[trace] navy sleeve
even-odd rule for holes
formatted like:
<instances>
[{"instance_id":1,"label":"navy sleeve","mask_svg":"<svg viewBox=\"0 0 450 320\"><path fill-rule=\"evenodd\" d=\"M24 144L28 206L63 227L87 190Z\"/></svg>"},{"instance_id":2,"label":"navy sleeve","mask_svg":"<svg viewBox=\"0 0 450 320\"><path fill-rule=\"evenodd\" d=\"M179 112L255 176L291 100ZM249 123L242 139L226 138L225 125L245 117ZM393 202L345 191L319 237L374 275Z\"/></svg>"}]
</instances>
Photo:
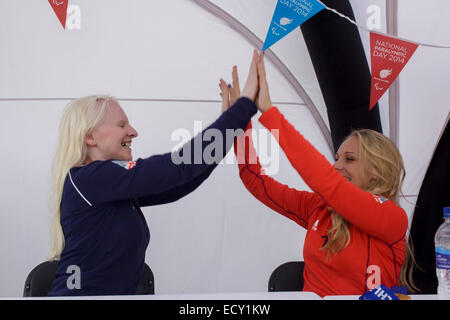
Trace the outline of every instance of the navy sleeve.
<instances>
[{"instance_id":1,"label":"navy sleeve","mask_svg":"<svg viewBox=\"0 0 450 320\"><path fill-rule=\"evenodd\" d=\"M72 185L87 204L92 205L111 201L136 198L142 200L143 205L164 203L174 201L194 190L206 179L214 168L228 152L234 141L233 137L226 139L229 130L244 130L251 117L256 113L256 106L252 101L246 98L239 98L235 104L220 116L217 120L177 151L134 161L118 161L114 160L102 161L95 161L84 167L72 168L69 172L70 181ZM205 151L211 157L204 157Z\"/></svg>"}]
</instances>

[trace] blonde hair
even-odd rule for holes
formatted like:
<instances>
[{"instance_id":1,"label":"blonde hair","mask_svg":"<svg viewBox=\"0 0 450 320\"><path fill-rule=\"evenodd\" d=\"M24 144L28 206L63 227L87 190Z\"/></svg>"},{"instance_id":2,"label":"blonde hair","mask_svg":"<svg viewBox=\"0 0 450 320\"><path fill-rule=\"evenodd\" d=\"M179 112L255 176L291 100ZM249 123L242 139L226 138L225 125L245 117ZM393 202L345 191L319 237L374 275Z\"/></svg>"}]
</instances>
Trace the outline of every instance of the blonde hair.
<instances>
[{"instance_id":1,"label":"blonde hair","mask_svg":"<svg viewBox=\"0 0 450 320\"><path fill-rule=\"evenodd\" d=\"M368 169L377 177L367 182L368 187L366 191L376 195L380 195L398 204L397 198L400 192L406 173L402 157L396 145L388 138L382 134L376 131L368 129L353 130L344 140L345 141L353 137L358 138L359 148L359 158L362 164L361 169L364 177L364 173ZM349 223L333 209L329 208L332 220L332 227L329 231L329 240L322 249L327 251L327 258L330 253L336 254L350 243ZM411 244L407 240L406 247L406 251L405 262L402 266L399 281L402 285L406 285L411 292L417 289L414 285L412 279L412 270L411 265L415 265L415 261L412 251ZM409 273L407 276L407 269L409 269Z\"/></svg>"},{"instance_id":2,"label":"blonde hair","mask_svg":"<svg viewBox=\"0 0 450 320\"><path fill-rule=\"evenodd\" d=\"M52 165L52 191L50 195L51 225L51 248L49 253L48 260L59 260L65 244L65 241L60 219L61 217L61 212L60 208L64 184L67 175L70 168L77 166L83 165L87 155L87 148L85 144L85 136L92 131L102 118L110 101L115 99L110 96L93 95L80 98L73 101L65 108L60 123L56 149Z\"/></svg>"}]
</instances>

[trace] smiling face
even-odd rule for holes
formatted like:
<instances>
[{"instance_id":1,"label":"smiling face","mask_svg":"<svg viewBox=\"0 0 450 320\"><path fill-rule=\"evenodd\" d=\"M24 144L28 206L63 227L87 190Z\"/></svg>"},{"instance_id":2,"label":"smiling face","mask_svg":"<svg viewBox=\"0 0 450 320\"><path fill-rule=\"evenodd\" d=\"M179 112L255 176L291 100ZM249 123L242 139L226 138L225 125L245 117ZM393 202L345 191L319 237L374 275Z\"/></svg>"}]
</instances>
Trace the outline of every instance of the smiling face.
<instances>
[{"instance_id":1,"label":"smiling face","mask_svg":"<svg viewBox=\"0 0 450 320\"><path fill-rule=\"evenodd\" d=\"M339 148L336 154L336 161L333 167L340 173L348 180L358 187L363 190L368 190L371 180L375 179L375 175L371 174L370 170L367 167L362 161L360 155L360 150L359 141L357 137L353 136L344 141Z\"/></svg>"},{"instance_id":2,"label":"smiling face","mask_svg":"<svg viewBox=\"0 0 450 320\"><path fill-rule=\"evenodd\" d=\"M132 160L132 152L131 147L132 139L138 136L137 131L131 126L125 113L118 103L113 100L109 100L108 105L102 118L92 131L86 136L85 141L88 151L87 159L85 163L88 163L92 161L101 160L101 161L113 159L118 160Z\"/></svg>"}]
</instances>

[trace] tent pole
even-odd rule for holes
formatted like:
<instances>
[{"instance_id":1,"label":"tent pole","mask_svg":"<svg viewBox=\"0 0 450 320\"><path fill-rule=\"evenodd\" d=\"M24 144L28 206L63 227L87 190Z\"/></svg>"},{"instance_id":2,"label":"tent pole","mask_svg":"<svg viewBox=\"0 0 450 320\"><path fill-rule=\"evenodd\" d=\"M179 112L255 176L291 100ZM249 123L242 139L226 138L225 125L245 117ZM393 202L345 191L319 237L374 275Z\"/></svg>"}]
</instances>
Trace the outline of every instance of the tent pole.
<instances>
[{"instance_id":1,"label":"tent pole","mask_svg":"<svg viewBox=\"0 0 450 320\"><path fill-rule=\"evenodd\" d=\"M388 99L389 107L389 135L391 140L399 147L399 108L400 90L399 77L393 83L389 89L389 95ZM387 0L386 3L386 10L387 30L388 34L396 36L398 35L398 0Z\"/></svg>"}]
</instances>

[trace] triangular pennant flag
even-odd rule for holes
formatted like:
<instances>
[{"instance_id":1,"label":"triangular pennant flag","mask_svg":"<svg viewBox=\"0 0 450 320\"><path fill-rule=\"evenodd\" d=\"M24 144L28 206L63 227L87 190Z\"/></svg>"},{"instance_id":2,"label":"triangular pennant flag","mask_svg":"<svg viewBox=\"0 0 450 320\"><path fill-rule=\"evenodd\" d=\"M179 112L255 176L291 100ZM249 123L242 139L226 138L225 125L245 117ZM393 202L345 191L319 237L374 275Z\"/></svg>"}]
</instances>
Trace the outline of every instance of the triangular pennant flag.
<instances>
[{"instance_id":1,"label":"triangular pennant flag","mask_svg":"<svg viewBox=\"0 0 450 320\"><path fill-rule=\"evenodd\" d=\"M369 110L371 110L381 97L387 90L398 76L417 48L418 44L413 43L384 35L379 33L371 32L370 34L371 60L371 73L372 73L370 102Z\"/></svg>"},{"instance_id":2,"label":"triangular pennant flag","mask_svg":"<svg viewBox=\"0 0 450 320\"><path fill-rule=\"evenodd\" d=\"M54 11L64 29L65 29L68 4L68 0L48 0Z\"/></svg>"},{"instance_id":3,"label":"triangular pennant flag","mask_svg":"<svg viewBox=\"0 0 450 320\"><path fill-rule=\"evenodd\" d=\"M278 0L266 38L262 50L264 51L310 18L325 8L323 4L315 0Z\"/></svg>"}]
</instances>

